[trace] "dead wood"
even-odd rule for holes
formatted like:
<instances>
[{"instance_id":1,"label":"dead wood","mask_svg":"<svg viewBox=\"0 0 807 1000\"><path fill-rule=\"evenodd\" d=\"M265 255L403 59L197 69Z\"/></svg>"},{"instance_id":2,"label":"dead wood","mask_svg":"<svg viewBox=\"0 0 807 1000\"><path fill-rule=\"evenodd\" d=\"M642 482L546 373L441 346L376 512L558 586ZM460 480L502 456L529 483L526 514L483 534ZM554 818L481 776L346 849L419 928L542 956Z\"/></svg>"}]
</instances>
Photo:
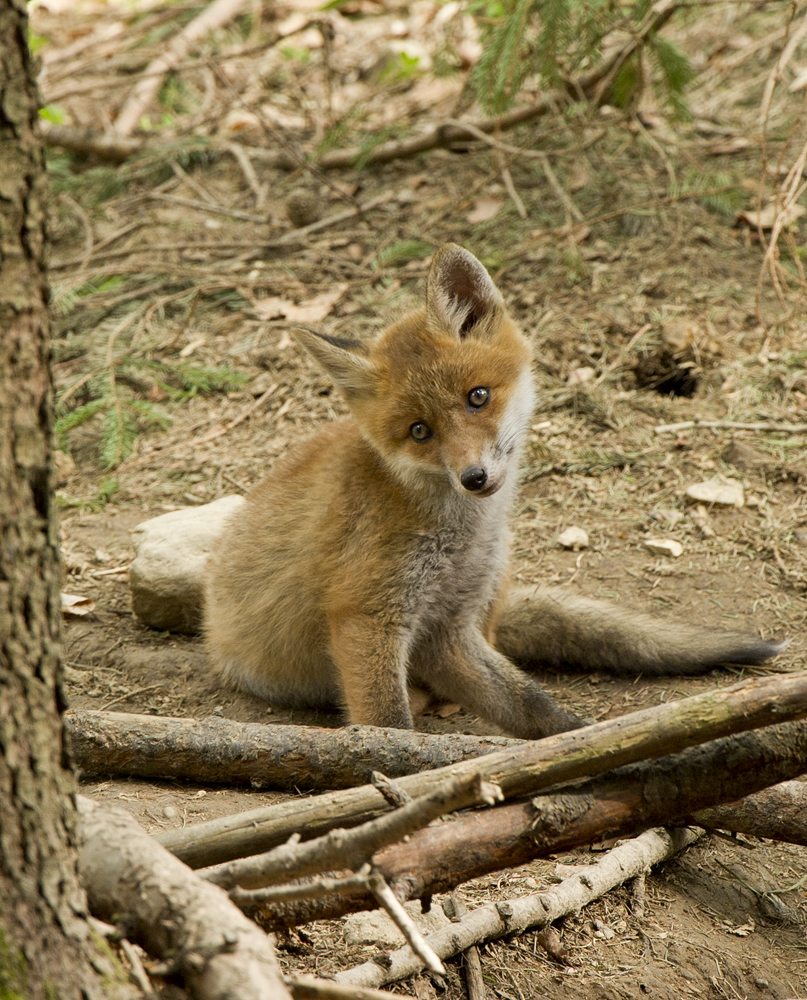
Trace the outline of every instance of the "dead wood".
<instances>
[{"instance_id":1,"label":"dead wood","mask_svg":"<svg viewBox=\"0 0 807 1000\"><path fill-rule=\"evenodd\" d=\"M322 155L315 165L321 170L352 168L359 161L362 165L381 164L478 139L474 133L498 133L545 115L564 104L570 98L576 101L583 96L597 104L601 101L614 74L650 34L659 30L679 7L676 2L662 2L655 7L629 41L600 66L578 78L564 81L564 89L551 92L531 103L499 116L463 123L445 121L436 124L420 135L406 140L383 143L370 150L360 147L331 151ZM226 12L227 2L237 4L239 0L218 0L171 42L177 48L151 63L133 92L130 107L137 111L136 116L124 107L115 124L116 134L44 123L40 133L45 143L69 149L110 162L122 162L137 153L154 152L160 145L129 136L146 108L143 99L147 87L159 89L163 74L180 63L190 48L177 58L189 29L207 15L210 19L213 7ZM282 150L245 148L245 152L272 166L292 170L300 167L300 158ZM147 96L146 104L153 98L153 93Z\"/></svg>"},{"instance_id":2,"label":"dead wood","mask_svg":"<svg viewBox=\"0 0 807 1000\"><path fill-rule=\"evenodd\" d=\"M482 972L481 960L477 944L473 944L462 952L463 966L468 1000L486 1000L486 992ZM443 903L443 909L449 919L454 923L458 923L468 915L467 907L459 895L451 893Z\"/></svg>"},{"instance_id":3,"label":"dead wood","mask_svg":"<svg viewBox=\"0 0 807 1000\"><path fill-rule=\"evenodd\" d=\"M739 800L693 813L693 819L697 824L710 829L718 829L797 844L807 845L807 783L793 780L784 782Z\"/></svg>"},{"instance_id":4,"label":"dead wood","mask_svg":"<svg viewBox=\"0 0 807 1000\"><path fill-rule=\"evenodd\" d=\"M232 904L223 890L204 881L149 837L127 811L102 807L92 801L79 796L80 827L79 859L81 875L93 913L102 919L118 921L128 939L138 942L151 954L174 962L192 996L204 1000L219 1000L226 995L244 1000L281 1000L288 997L269 938Z\"/></svg>"},{"instance_id":5,"label":"dead wood","mask_svg":"<svg viewBox=\"0 0 807 1000\"><path fill-rule=\"evenodd\" d=\"M478 772L484 778L500 785L506 798L529 794L562 782L604 772L628 763L658 757L716 738L807 715L807 672L759 678L633 713L576 730L516 746L480 758L401 778L397 783L411 795L425 795L451 776ZM378 790L369 785L266 807L160 835L160 842L192 867L203 867L266 850L283 842L295 831L302 830L309 839L338 826L355 826L390 808ZM752 791L800 773L793 770L744 791Z\"/></svg>"},{"instance_id":6,"label":"dead wood","mask_svg":"<svg viewBox=\"0 0 807 1000\"><path fill-rule=\"evenodd\" d=\"M413 899L449 890L466 881L496 871L521 865L535 858L591 843L607 836L628 836L654 825L680 823L702 809L738 799L807 771L807 723L785 723L758 731L720 739L657 760L626 766L575 785L497 808L480 811L417 832L406 842L387 847L374 856L373 863L401 899ZM354 892L302 902L276 903L260 907L245 905L245 912L260 916L261 924L274 929L375 906L369 893Z\"/></svg>"},{"instance_id":7,"label":"dead wood","mask_svg":"<svg viewBox=\"0 0 807 1000\"><path fill-rule=\"evenodd\" d=\"M128 136L137 128L142 117L162 86L163 78L183 61L196 45L211 32L225 25L237 16L245 6L245 0L214 0L208 6L169 41L164 52L151 62L120 111L114 123L114 130L118 135Z\"/></svg>"},{"instance_id":8,"label":"dead wood","mask_svg":"<svg viewBox=\"0 0 807 1000\"><path fill-rule=\"evenodd\" d=\"M450 779L441 788L351 830L333 829L323 836L303 843L283 844L261 855L235 860L208 870L203 874L207 880L228 890L237 886L246 889L261 888L319 872L348 868L356 872L380 849L403 839L445 814L477 804L491 805L502 798L499 787L482 780L478 774Z\"/></svg>"},{"instance_id":9,"label":"dead wood","mask_svg":"<svg viewBox=\"0 0 807 1000\"><path fill-rule=\"evenodd\" d=\"M350 985L346 986L329 980L325 980L307 976L285 976L284 982L291 992L293 1000L389 1000L390 993L368 988Z\"/></svg>"},{"instance_id":10,"label":"dead wood","mask_svg":"<svg viewBox=\"0 0 807 1000\"><path fill-rule=\"evenodd\" d=\"M702 832L685 829L650 830L610 851L597 863L588 865L553 888L536 894L488 904L477 908L459 921L429 936L427 940L432 949L444 960L474 945L508 934L522 933L530 928L545 927L564 916L577 911L614 888L674 855L697 839ZM402 948L389 955L383 965L372 961L337 974L337 982L358 986L378 986L406 978L417 973L424 966L409 948Z\"/></svg>"},{"instance_id":11,"label":"dead wood","mask_svg":"<svg viewBox=\"0 0 807 1000\"><path fill-rule=\"evenodd\" d=\"M173 718L76 709L63 716L70 759L87 776L123 775L165 779L180 778L196 782L282 789L345 789L371 781L374 770L393 778L467 761L523 742L506 738L457 735L431 735L355 725L337 729L235 722L214 716L202 720Z\"/></svg>"}]
</instances>

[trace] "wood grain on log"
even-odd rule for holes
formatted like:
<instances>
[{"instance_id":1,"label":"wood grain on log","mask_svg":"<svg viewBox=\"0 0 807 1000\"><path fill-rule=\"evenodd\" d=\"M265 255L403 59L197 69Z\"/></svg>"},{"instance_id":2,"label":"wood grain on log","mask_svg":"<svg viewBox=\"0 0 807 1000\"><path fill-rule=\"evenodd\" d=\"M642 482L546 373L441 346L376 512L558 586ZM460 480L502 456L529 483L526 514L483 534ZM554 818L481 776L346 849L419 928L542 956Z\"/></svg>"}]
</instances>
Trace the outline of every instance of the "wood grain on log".
<instances>
[{"instance_id":1,"label":"wood grain on log","mask_svg":"<svg viewBox=\"0 0 807 1000\"><path fill-rule=\"evenodd\" d=\"M807 715L807 671L756 679L637 712L449 766L400 778L397 783L411 795L426 795L448 777L475 772L500 786L506 798L534 793L552 785L603 772L629 763L661 756L720 737ZM201 867L268 850L299 830L305 839L320 835L333 827L357 825L390 808L378 790L368 785L267 807L161 834L160 842L192 867ZM792 771L752 789L796 774Z\"/></svg>"},{"instance_id":2,"label":"wood grain on log","mask_svg":"<svg viewBox=\"0 0 807 1000\"><path fill-rule=\"evenodd\" d=\"M406 841L381 850L374 858L375 865L400 896L412 899L448 890L467 880L610 836L626 836L655 825L672 825L718 803L733 801L795 776L807 769L807 724L797 721L714 741L655 761L626 766L570 787L518 802L478 812L419 831ZM368 893L356 893L302 902L274 905L246 912L259 913L265 926L275 928L336 916L376 905Z\"/></svg>"},{"instance_id":3,"label":"wood grain on log","mask_svg":"<svg viewBox=\"0 0 807 1000\"><path fill-rule=\"evenodd\" d=\"M524 742L503 737L480 737L457 734L427 735L409 731L355 725L338 729L236 722L214 716L198 720L77 709L63 716L70 759L86 775L119 775L241 785L261 788L325 790L354 787L371 781L373 770L393 778L473 759Z\"/></svg>"},{"instance_id":4,"label":"wood grain on log","mask_svg":"<svg viewBox=\"0 0 807 1000\"><path fill-rule=\"evenodd\" d=\"M692 818L698 824L710 829L719 829L798 844L807 845L807 783L793 780L784 782L739 800L695 812Z\"/></svg>"}]
</instances>

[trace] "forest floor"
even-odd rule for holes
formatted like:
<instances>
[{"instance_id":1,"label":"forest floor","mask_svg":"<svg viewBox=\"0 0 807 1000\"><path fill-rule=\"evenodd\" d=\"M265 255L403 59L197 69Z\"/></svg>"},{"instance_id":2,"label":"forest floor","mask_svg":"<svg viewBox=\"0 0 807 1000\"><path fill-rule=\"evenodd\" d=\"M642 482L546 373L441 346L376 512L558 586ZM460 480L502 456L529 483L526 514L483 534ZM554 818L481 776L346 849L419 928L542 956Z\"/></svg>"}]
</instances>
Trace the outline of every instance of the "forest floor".
<instances>
[{"instance_id":1,"label":"forest floor","mask_svg":"<svg viewBox=\"0 0 807 1000\"><path fill-rule=\"evenodd\" d=\"M793 288L780 299L762 270L764 246L740 216L756 209L764 161L789 167L798 149L786 140L802 95L777 91L765 137L757 119L764 86L782 50L786 7L725 5L684 16L673 32L698 71L690 92L693 121L675 125L656 106L639 115L609 107L554 114L498 135L498 150L476 141L360 170L282 170L256 155L229 154L228 141L248 150L322 140L349 145L360 126L347 110L363 107L362 128L395 137L390 125L479 115L467 93L465 72L381 79L373 67L398 57L392 40L435 41L440 5L355 3L332 13L335 35L328 72L313 5L288 0L218 39L214 64L197 67L162 91L163 130L193 118L183 137L216 139L110 166L53 149L48 158L55 189L53 224L54 370L63 450L62 523L66 592L94 599L95 611L64 623L69 705L164 715L339 726L339 714L282 710L226 688L209 670L200 639L150 631L131 614L127 577L133 527L152 516L245 491L269 474L276 459L346 407L288 333L295 319L343 336L368 336L422 299L430 255L445 240L465 245L485 263L534 349L539 398L514 527L518 579L557 584L639 609L791 639L773 671L807 667L807 434L696 428L657 434L654 426L695 419L807 424L807 328L796 267L782 255ZM713 998L807 998L807 848L711 835L649 877L645 916L632 915L624 887L561 924L568 964L556 965L528 934L486 945L481 956L489 995L510 999ZM43 2L33 14L33 30L42 40L44 100L71 126L107 124L126 92L124 84L160 47L160 7L147 8L137 23L110 3L67 10ZM117 779L84 782L85 793L127 807L153 833L276 801L275 793ZM564 707L598 720L730 683L746 672L724 670L704 678L625 681L603 675L546 677L546 687ZM324 974L363 961L378 945L345 942L343 920L303 927L278 942L283 965ZM461 886L468 907L532 891L555 880L555 865L597 860L592 847ZM721 477L742 483L745 505L698 510L684 495L688 485ZM373 201L374 208L282 244L301 187L312 219ZM453 999L465 996L456 962L444 984L426 975L391 988L402 995ZM461 710L416 720L425 732L484 732L490 727ZM556 537L569 525L586 529L591 545L577 553L559 549ZM659 536L682 543L680 558L658 557L644 543ZM261 45L269 26L287 26L284 46ZM471 27L451 21L457 48L474 43ZM793 231L794 260L804 247L804 222ZM362 72L339 88L351 59ZM330 86L331 117L317 118ZM187 3L170 8L188 16L199 8Z\"/></svg>"}]
</instances>

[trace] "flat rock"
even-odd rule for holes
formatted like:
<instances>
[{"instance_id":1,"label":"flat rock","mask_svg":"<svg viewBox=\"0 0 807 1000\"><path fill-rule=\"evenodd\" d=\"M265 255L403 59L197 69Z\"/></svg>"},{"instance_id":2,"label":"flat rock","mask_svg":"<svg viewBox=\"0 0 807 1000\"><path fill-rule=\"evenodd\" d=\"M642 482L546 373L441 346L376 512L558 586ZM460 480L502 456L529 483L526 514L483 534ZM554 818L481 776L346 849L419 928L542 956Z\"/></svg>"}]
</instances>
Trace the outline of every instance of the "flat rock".
<instances>
[{"instance_id":1,"label":"flat rock","mask_svg":"<svg viewBox=\"0 0 807 1000\"><path fill-rule=\"evenodd\" d=\"M655 554L677 558L681 556L684 550L682 545L677 541L672 539L654 538L644 540L644 545Z\"/></svg>"},{"instance_id":2,"label":"flat rock","mask_svg":"<svg viewBox=\"0 0 807 1000\"><path fill-rule=\"evenodd\" d=\"M132 534L136 557L130 568L130 585L133 611L141 622L156 629L190 633L199 632L203 610L203 575L208 556L227 519L244 501L243 496L231 495L202 506L177 510L143 522L133 529Z\"/></svg>"},{"instance_id":3,"label":"flat rock","mask_svg":"<svg viewBox=\"0 0 807 1000\"><path fill-rule=\"evenodd\" d=\"M575 550L589 547L589 536L585 530L576 526L570 526L563 531L558 537L557 544L564 549Z\"/></svg>"},{"instance_id":4,"label":"flat rock","mask_svg":"<svg viewBox=\"0 0 807 1000\"><path fill-rule=\"evenodd\" d=\"M405 942L402 933L384 911L378 910L347 915L343 923L343 933L346 942L351 945L373 943L385 946L402 946ZM422 913L420 901L404 903L405 910L421 932L426 936L448 926L450 922L439 905L433 904L428 913Z\"/></svg>"},{"instance_id":5,"label":"flat rock","mask_svg":"<svg viewBox=\"0 0 807 1000\"><path fill-rule=\"evenodd\" d=\"M732 479L716 478L705 482L694 484L686 489L687 497L697 502L707 504L717 504L740 508L744 506L744 493L742 485L738 480Z\"/></svg>"}]
</instances>

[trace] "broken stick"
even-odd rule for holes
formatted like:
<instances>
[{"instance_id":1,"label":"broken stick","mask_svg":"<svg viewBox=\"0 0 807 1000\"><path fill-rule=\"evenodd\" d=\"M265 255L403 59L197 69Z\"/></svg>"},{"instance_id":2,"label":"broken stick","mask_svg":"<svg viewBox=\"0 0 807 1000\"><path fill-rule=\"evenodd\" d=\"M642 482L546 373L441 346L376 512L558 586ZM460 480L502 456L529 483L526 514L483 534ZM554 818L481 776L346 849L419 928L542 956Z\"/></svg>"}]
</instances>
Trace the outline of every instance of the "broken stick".
<instances>
[{"instance_id":1,"label":"broken stick","mask_svg":"<svg viewBox=\"0 0 807 1000\"><path fill-rule=\"evenodd\" d=\"M698 839L702 832L685 829L650 830L610 851L598 862L571 876L556 886L540 893L485 905L477 908L459 921L429 936L427 942L440 958L447 959L470 947L507 934L522 933L528 929L547 926L556 920L580 909L622 883L671 857ZM337 974L336 981L346 985L376 987L415 975L424 965L407 946L393 952L383 966L372 961Z\"/></svg>"},{"instance_id":2,"label":"broken stick","mask_svg":"<svg viewBox=\"0 0 807 1000\"><path fill-rule=\"evenodd\" d=\"M610 836L629 836L654 825L687 822L689 817L720 802L732 801L798 774L807 769L807 723L788 723L717 740L655 761L626 766L575 785L539 795L529 800L473 813L414 833L407 841L386 848L376 854L372 861L401 899L414 899L449 890L468 880ZM244 907L251 916L260 910L260 921L269 930L317 919L328 919L375 905L368 893L353 892L349 895L321 896L315 900Z\"/></svg>"},{"instance_id":3,"label":"broken stick","mask_svg":"<svg viewBox=\"0 0 807 1000\"><path fill-rule=\"evenodd\" d=\"M226 995L243 1000L282 1000L290 996L283 983L269 938L233 905L222 890L204 881L149 837L130 814L121 809L110 809L79 795L79 859L81 876L93 914L105 920L117 919L123 926L126 937L141 944L150 954L175 961L192 996L201 1000L216 1000Z\"/></svg>"},{"instance_id":4,"label":"broken stick","mask_svg":"<svg viewBox=\"0 0 807 1000\"><path fill-rule=\"evenodd\" d=\"M486 779L500 785L506 798L532 793L552 785L603 772L627 763L659 757L712 739L807 715L807 672L764 677L643 710L454 765L400 778L398 784L411 795L427 794L448 777L477 772ZM260 852L284 842L294 831L303 830L310 839L338 826L356 826L390 808L378 790L369 785L270 806L160 834L160 842L192 867L201 867ZM748 789L752 791L798 774L795 770Z\"/></svg>"}]
</instances>

